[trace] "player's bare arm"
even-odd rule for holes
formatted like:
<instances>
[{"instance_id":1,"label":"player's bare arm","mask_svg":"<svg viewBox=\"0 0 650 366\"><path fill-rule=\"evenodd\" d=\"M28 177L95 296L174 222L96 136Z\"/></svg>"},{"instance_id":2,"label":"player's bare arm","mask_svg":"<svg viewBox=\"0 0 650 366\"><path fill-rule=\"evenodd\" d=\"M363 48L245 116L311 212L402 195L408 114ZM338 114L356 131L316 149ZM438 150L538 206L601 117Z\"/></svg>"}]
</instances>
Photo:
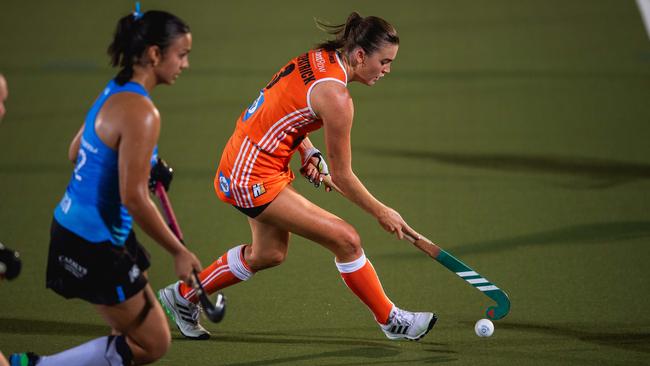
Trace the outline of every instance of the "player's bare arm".
<instances>
[{"instance_id":1,"label":"player's bare arm","mask_svg":"<svg viewBox=\"0 0 650 366\"><path fill-rule=\"evenodd\" d=\"M123 110L115 113L124 113L120 126L119 145L119 166L120 192L123 203L140 227L151 237L165 249L174 256L177 276L184 281L189 281L192 268L201 269L198 259L183 246L170 230L150 197L148 187L149 172L151 167L149 158L152 153L159 134L160 124L160 118L158 112L151 102L142 96L123 96L123 98L131 97L132 99Z\"/></svg>"},{"instance_id":2,"label":"player's bare arm","mask_svg":"<svg viewBox=\"0 0 650 366\"><path fill-rule=\"evenodd\" d=\"M76 164L77 158L78 153L85 124L82 124L80 128L72 140L69 147L68 154L68 159L73 163L71 164Z\"/></svg>"},{"instance_id":3,"label":"player's bare arm","mask_svg":"<svg viewBox=\"0 0 650 366\"><path fill-rule=\"evenodd\" d=\"M311 97L312 106L317 115L323 120L329 165L333 182L340 188L346 197L376 218L384 229L392 233L396 233L400 239L404 236L402 230L411 230L396 211L377 200L366 188L352 170L351 131L354 111L353 102L346 87L336 82L324 82L314 87Z\"/></svg>"}]
</instances>

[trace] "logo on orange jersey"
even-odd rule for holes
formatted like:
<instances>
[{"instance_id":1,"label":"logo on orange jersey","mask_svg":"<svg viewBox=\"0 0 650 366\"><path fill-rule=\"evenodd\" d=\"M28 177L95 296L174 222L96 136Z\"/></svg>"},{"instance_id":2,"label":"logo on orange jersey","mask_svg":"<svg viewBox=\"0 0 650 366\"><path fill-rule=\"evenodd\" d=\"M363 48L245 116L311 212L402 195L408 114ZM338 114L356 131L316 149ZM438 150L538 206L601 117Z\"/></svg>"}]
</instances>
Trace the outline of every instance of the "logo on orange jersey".
<instances>
[{"instance_id":1,"label":"logo on orange jersey","mask_svg":"<svg viewBox=\"0 0 650 366\"><path fill-rule=\"evenodd\" d=\"M230 197L230 180L224 176L224 175L220 170L219 175L219 185L220 189L224 194L226 197Z\"/></svg>"},{"instance_id":2,"label":"logo on orange jersey","mask_svg":"<svg viewBox=\"0 0 650 366\"><path fill-rule=\"evenodd\" d=\"M252 103L246 111L244 116L241 121L246 121L253 114L254 114L257 109L263 104L264 100L264 95L263 90L261 90L259 96Z\"/></svg>"},{"instance_id":3,"label":"logo on orange jersey","mask_svg":"<svg viewBox=\"0 0 650 366\"><path fill-rule=\"evenodd\" d=\"M317 68L319 72L323 73L326 72L325 63L326 62L323 56L323 55L322 51L319 51L315 53L315 63Z\"/></svg>"},{"instance_id":4,"label":"logo on orange jersey","mask_svg":"<svg viewBox=\"0 0 650 366\"><path fill-rule=\"evenodd\" d=\"M266 193L266 191L263 183L257 183L259 184L254 184L252 187L254 197L256 198Z\"/></svg>"}]
</instances>

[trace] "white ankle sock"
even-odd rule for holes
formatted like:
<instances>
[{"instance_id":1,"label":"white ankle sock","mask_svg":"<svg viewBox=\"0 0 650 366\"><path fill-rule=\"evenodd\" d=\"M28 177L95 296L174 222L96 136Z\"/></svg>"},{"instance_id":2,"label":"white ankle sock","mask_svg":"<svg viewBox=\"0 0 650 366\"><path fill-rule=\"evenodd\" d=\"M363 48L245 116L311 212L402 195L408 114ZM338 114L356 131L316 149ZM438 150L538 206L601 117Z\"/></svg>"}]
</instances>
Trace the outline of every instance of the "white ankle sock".
<instances>
[{"instance_id":1,"label":"white ankle sock","mask_svg":"<svg viewBox=\"0 0 650 366\"><path fill-rule=\"evenodd\" d=\"M73 366L97 365L106 366L121 366L126 365L125 360L130 365L132 354L123 336L107 336L98 338L78 346L50 356L42 356L36 365L41 366L62 365Z\"/></svg>"}]
</instances>

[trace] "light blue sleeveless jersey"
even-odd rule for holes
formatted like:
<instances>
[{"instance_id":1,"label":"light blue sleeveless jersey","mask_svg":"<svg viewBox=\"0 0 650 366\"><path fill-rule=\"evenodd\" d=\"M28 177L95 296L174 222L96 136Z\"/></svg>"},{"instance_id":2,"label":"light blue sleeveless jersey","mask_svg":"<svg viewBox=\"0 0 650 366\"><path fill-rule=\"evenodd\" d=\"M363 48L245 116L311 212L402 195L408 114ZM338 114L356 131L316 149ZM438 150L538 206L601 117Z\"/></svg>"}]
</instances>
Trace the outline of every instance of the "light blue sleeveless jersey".
<instances>
[{"instance_id":1,"label":"light blue sleeveless jersey","mask_svg":"<svg viewBox=\"0 0 650 366\"><path fill-rule=\"evenodd\" d=\"M132 217L121 203L119 188L118 169L118 153L104 144L97 135L95 129L95 120L102 106L109 97L115 94L123 92L133 92L149 98L147 91L140 84L129 82L122 86L112 80L97 99L88 113L86 117L76 164L63 198L55 210L54 217L59 224L88 241L96 243L109 241L115 245L123 245L132 229ZM157 145L151 160L153 165L157 158Z\"/></svg>"}]
</instances>

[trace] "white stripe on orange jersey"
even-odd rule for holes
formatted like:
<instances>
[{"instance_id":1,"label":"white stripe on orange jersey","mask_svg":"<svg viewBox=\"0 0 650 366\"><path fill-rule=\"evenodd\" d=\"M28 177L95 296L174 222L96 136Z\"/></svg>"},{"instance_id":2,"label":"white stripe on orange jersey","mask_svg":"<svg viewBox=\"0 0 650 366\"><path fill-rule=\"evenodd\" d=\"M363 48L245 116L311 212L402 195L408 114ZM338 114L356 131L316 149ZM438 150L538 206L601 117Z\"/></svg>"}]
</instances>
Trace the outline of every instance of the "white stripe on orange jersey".
<instances>
[{"instance_id":1,"label":"white stripe on orange jersey","mask_svg":"<svg viewBox=\"0 0 650 366\"><path fill-rule=\"evenodd\" d=\"M303 122L308 121L304 117L304 115L301 115L296 118L294 118L285 122L280 130L276 133L274 137L268 141L266 145L266 149L270 152L274 151L280 143L286 136L286 132L294 126Z\"/></svg>"},{"instance_id":2,"label":"white stripe on orange jersey","mask_svg":"<svg viewBox=\"0 0 650 366\"><path fill-rule=\"evenodd\" d=\"M238 183L236 179L238 172L246 156L249 146L246 138L241 145L240 151L237 156L236 163L231 173L231 183L232 187L233 195L238 205L239 206L243 204L242 198L241 197L241 193L237 184Z\"/></svg>"},{"instance_id":3,"label":"white stripe on orange jersey","mask_svg":"<svg viewBox=\"0 0 650 366\"><path fill-rule=\"evenodd\" d=\"M305 121L304 113L299 115L294 117L284 122L277 130L272 137L267 140L264 147L265 150L272 150L271 146L276 145L285 137L281 137L284 133L286 137L285 132L288 126L290 126L297 121Z\"/></svg>"},{"instance_id":4,"label":"white stripe on orange jersey","mask_svg":"<svg viewBox=\"0 0 650 366\"><path fill-rule=\"evenodd\" d=\"M242 152L245 147L245 143L242 143L236 157L234 165L229 178L231 183L233 196L238 206L240 203L238 196L235 191L235 187L233 183L234 174L235 170L239 163L240 159L242 155Z\"/></svg>"},{"instance_id":5,"label":"white stripe on orange jersey","mask_svg":"<svg viewBox=\"0 0 650 366\"><path fill-rule=\"evenodd\" d=\"M233 194L237 202L238 206L243 207L243 201L240 195L242 191L238 191L242 187L238 184L238 174L241 169L243 161L246 159L248 152L251 145L247 136L243 142L239 152L232 172L231 173L231 183L233 190Z\"/></svg>"},{"instance_id":6,"label":"white stripe on orange jersey","mask_svg":"<svg viewBox=\"0 0 650 366\"><path fill-rule=\"evenodd\" d=\"M248 189L248 185L253 167L258 155L260 150L254 146L254 150L252 150L247 159L247 160L242 177L243 180L242 183L246 192L246 197L250 206L246 207L253 207L253 202L250 196L250 190Z\"/></svg>"},{"instance_id":7,"label":"white stripe on orange jersey","mask_svg":"<svg viewBox=\"0 0 650 366\"><path fill-rule=\"evenodd\" d=\"M295 116L298 114L302 115L304 112L308 111L308 108L304 108L299 110L294 111L286 115L276 122L265 134L262 139L258 142L258 146L260 146L263 150L268 143L270 138L276 134L280 130L281 130L286 120Z\"/></svg>"},{"instance_id":8,"label":"white stripe on orange jersey","mask_svg":"<svg viewBox=\"0 0 650 366\"><path fill-rule=\"evenodd\" d=\"M274 145L270 150L271 153L275 151L280 145L281 141L285 139L287 135L286 132L287 130L291 131L293 128L296 132L298 128L305 126L316 121L315 119L308 119L310 120L305 120L299 121L290 126L289 128L285 129L280 136L278 136L277 140Z\"/></svg>"}]
</instances>

